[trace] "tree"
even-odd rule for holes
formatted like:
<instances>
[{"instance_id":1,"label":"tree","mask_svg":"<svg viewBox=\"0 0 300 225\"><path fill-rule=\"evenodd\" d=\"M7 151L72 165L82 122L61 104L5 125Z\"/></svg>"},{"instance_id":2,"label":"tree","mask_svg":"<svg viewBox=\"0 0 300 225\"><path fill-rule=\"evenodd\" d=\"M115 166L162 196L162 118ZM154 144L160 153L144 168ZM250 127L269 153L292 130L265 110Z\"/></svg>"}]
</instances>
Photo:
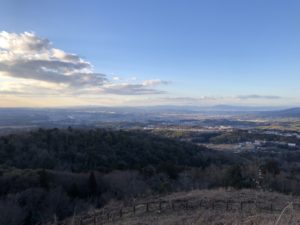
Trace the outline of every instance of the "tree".
<instances>
[{"instance_id":1,"label":"tree","mask_svg":"<svg viewBox=\"0 0 300 225\"><path fill-rule=\"evenodd\" d=\"M274 176L279 174L280 172L279 163L277 161L273 160L269 160L269 161L265 163L262 167L263 172L265 173L269 173L273 175Z\"/></svg>"},{"instance_id":2,"label":"tree","mask_svg":"<svg viewBox=\"0 0 300 225\"><path fill-rule=\"evenodd\" d=\"M97 191L98 187L94 172L92 171L89 176L88 183L88 187L90 196L97 195Z\"/></svg>"},{"instance_id":3,"label":"tree","mask_svg":"<svg viewBox=\"0 0 300 225\"><path fill-rule=\"evenodd\" d=\"M241 166L239 165L234 165L229 168L225 177L226 181L225 179L226 186L230 186L238 189L242 188L243 184L243 179L242 175Z\"/></svg>"},{"instance_id":4,"label":"tree","mask_svg":"<svg viewBox=\"0 0 300 225\"><path fill-rule=\"evenodd\" d=\"M50 181L48 173L44 168L43 170L39 172L39 182L41 187L48 190L50 186Z\"/></svg>"},{"instance_id":5,"label":"tree","mask_svg":"<svg viewBox=\"0 0 300 225\"><path fill-rule=\"evenodd\" d=\"M26 224L25 215L24 211L21 208L16 202L0 200L0 225L15 225Z\"/></svg>"},{"instance_id":6,"label":"tree","mask_svg":"<svg viewBox=\"0 0 300 225\"><path fill-rule=\"evenodd\" d=\"M175 180L176 179L177 179L181 170L181 168L179 166L175 165L170 162L165 162L160 165L160 171L166 173L170 178Z\"/></svg>"},{"instance_id":7,"label":"tree","mask_svg":"<svg viewBox=\"0 0 300 225\"><path fill-rule=\"evenodd\" d=\"M82 197L81 194L81 193L76 183L72 183L72 184L69 190L68 189L68 193L71 198Z\"/></svg>"}]
</instances>

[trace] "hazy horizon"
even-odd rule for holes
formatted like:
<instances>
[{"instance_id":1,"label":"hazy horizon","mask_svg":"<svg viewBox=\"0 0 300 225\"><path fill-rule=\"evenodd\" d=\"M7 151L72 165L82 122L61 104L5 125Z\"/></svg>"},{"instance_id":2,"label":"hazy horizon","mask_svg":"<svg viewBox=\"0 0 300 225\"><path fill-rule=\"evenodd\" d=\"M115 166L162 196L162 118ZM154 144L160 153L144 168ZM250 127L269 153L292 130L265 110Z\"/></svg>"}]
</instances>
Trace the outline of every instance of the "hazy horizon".
<instances>
[{"instance_id":1,"label":"hazy horizon","mask_svg":"<svg viewBox=\"0 0 300 225\"><path fill-rule=\"evenodd\" d=\"M204 112L230 112L228 111L237 112L245 112L249 111L250 112L274 111L296 110L300 109L300 107L296 106L269 106L237 105L208 105L204 106L194 105L181 105L175 104L177 105L83 105L61 106L23 106L25 107L19 106L0 106L0 110L45 110L49 109L58 110L71 110L75 109L86 110L92 109L99 110L103 109L104 110L114 110L112 109L120 110L126 113L126 109L135 110L145 110L149 112L152 110L158 110L162 112L165 110L170 111L179 112L184 111L189 112L187 111Z\"/></svg>"}]
</instances>

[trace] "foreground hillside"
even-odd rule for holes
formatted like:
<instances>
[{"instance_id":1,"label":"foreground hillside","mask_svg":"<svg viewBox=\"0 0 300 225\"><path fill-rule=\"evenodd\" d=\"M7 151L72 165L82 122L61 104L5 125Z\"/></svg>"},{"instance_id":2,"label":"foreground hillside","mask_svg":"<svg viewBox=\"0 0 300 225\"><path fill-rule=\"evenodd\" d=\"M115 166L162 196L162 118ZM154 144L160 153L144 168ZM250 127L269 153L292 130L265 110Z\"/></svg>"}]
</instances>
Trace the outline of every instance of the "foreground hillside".
<instances>
[{"instance_id":1,"label":"foreground hillside","mask_svg":"<svg viewBox=\"0 0 300 225\"><path fill-rule=\"evenodd\" d=\"M285 155L263 154L236 154L210 150L204 147L151 133L140 130L130 131L99 129L39 129L35 131L19 133L0 137L0 225L28 225L45 224L55 221L62 221L75 215L83 215L90 210L96 213L111 202L117 202L117 211L113 213L129 224L135 224L131 219L139 221L139 217L129 217L127 212L131 212L133 199L147 200L147 196L166 196L171 193L185 191L221 188L233 188L237 189L248 188L254 189L258 188L296 195L300 194L300 178L298 164L290 163L298 160L295 155L289 156L296 151L286 151ZM165 219L171 219L173 214L177 216L181 211L170 210L169 199L161 203L160 213L165 209L170 215ZM208 209L193 204L176 202L175 209L194 207L199 210ZM145 204L136 206L136 215L151 219L151 214L145 214ZM237 195L231 198L240 201L243 197ZM108 220L116 216L104 214ZM190 210L182 212L183 219ZM156 202L149 209L160 204ZM126 207L120 211L122 204ZM200 202L199 196L194 199ZM160 200L154 197L153 201ZM188 216L187 221L193 217ZM162 217L159 221L165 221Z\"/></svg>"},{"instance_id":2,"label":"foreground hillside","mask_svg":"<svg viewBox=\"0 0 300 225\"><path fill-rule=\"evenodd\" d=\"M122 225L189 225L193 224L206 225L276 225L284 225L288 224L293 225L299 224L300 218L300 209L299 205L300 199L287 195L269 192L264 192L244 189L239 191L233 190L217 189L219 190L206 190L174 193L163 197L155 197L137 200L134 202L128 203L113 201L108 204L100 210L90 211L89 214L75 216L61 223L65 225L74 224L83 224L87 225L100 224L113 225L111 224Z\"/></svg>"},{"instance_id":3,"label":"foreground hillside","mask_svg":"<svg viewBox=\"0 0 300 225\"><path fill-rule=\"evenodd\" d=\"M113 199L131 199L135 197L168 192L190 188L194 186L198 188L210 185L218 186L224 182L221 178L217 183L215 178L210 179L210 166L230 166L234 160L233 154L223 154L212 151L206 148L138 131L127 132L123 131L83 129L70 129L41 129L34 131L8 135L0 137L0 225L25 225L42 224L55 219L60 220L73 215L74 211L83 212L91 208L99 208ZM193 179L186 180L186 174L193 171ZM199 172L205 180L205 184L199 177Z\"/></svg>"}]
</instances>

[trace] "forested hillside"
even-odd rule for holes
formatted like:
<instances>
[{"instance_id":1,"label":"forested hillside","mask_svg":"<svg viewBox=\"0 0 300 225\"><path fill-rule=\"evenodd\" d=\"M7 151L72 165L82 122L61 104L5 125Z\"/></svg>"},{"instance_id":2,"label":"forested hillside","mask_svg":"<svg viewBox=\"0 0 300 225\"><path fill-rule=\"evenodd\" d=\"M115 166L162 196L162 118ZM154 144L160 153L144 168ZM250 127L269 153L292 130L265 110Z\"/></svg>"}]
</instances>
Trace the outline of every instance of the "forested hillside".
<instances>
[{"instance_id":1,"label":"forested hillside","mask_svg":"<svg viewBox=\"0 0 300 225\"><path fill-rule=\"evenodd\" d=\"M209 172L211 167L220 167L232 164L235 159L229 154L215 152L203 147L155 135L142 131L89 130L68 128L70 129L43 129L0 137L0 225L24 225L41 224L58 219L62 219L75 213L79 213L92 207L100 207L111 199L130 199L134 197L158 193L163 193L190 188L193 183L196 188L223 185L223 178L212 177Z\"/></svg>"},{"instance_id":2,"label":"forested hillside","mask_svg":"<svg viewBox=\"0 0 300 225\"><path fill-rule=\"evenodd\" d=\"M120 200L128 203L134 199L170 193L184 190L203 189L209 189L222 187L247 188L256 188L259 181L260 187L286 193L300 194L299 189L300 183L296 165L290 163L285 156L280 162L273 154L254 154L250 153L240 154L214 151L202 146L182 141L178 139L141 130L129 131L102 129L70 129L41 129L0 137L0 225L23 225L44 224L50 221L60 220L90 209L101 207L112 200ZM258 181L258 171L262 172L263 180ZM224 138L213 135L212 139ZM204 139L209 137L203 135Z\"/></svg>"},{"instance_id":3,"label":"forested hillside","mask_svg":"<svg viewBox=\"0 0 300 225\"><path fill-rule=\"evenodd\" d=\"M217 163L224 163L229 159L220 153L216 154L205 148L172 139L165 138L140 131L132 131L88 130L76 130L70 129L64 130L55 129L47 130L41 129L32 132L20 134L14 134L0 138L0 164L23 169L25 168L36 169L40 168L64 171L83 172L94 170L105 172L117 169L141 169L149 165L156 166L167 163L179 166L201 167L204 168L212 162Z\"/></svg>"}]
</instances>

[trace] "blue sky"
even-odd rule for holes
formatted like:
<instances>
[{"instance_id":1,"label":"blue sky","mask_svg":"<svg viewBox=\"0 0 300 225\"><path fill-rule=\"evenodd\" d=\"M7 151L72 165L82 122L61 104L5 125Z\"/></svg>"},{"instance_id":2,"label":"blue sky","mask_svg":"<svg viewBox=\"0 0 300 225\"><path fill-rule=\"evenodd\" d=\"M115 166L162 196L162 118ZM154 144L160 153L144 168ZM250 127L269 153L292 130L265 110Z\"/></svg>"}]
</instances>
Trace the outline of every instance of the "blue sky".
<instances>
[{"instance_id":1,"label":"blue sky","mask_svg":"<svg viewBox=\"0 0 300 225\"><path fill-rule=\"evenodd\" d=\"M66 105L80 104L89 98L88 104L108 104L118 98L117 104L190 104L225 104L266 105L298 105L300 101L300 28L300 1L292 0L208 0L204 1L180 0L133 0L79 1L1 0L0 5L0 31L18 34L25 32L33 32L36 37L49 40L54 47L68 53L75 54L92 65L92 72L104 74L109 82L101 93L80 95L81 101L69 103L65 93L51 93L51 99L59 98L66 101ZM19 93L14 95L13 82L18 82L18 78L25 79L15 74L11 76L4 70L0 88L9 92L3 93L7 99L15 98L17 106L26 96ZM117 91L119 85L134 85L134 93ZM48 92L37 91L29 95L35 95L36 101L28 104L39 105L39 96L46 95L50 98ZM156 81L155 86L145 86L145 81ZM138 85L144 86L142 92L137 91ZM107 99L105 103L91 99ZM69 90L68 98L73 97ZM108 90L112 85L114 90ZM150 88L153 92L145 90Z\"/></svg>"}]
</instances>

